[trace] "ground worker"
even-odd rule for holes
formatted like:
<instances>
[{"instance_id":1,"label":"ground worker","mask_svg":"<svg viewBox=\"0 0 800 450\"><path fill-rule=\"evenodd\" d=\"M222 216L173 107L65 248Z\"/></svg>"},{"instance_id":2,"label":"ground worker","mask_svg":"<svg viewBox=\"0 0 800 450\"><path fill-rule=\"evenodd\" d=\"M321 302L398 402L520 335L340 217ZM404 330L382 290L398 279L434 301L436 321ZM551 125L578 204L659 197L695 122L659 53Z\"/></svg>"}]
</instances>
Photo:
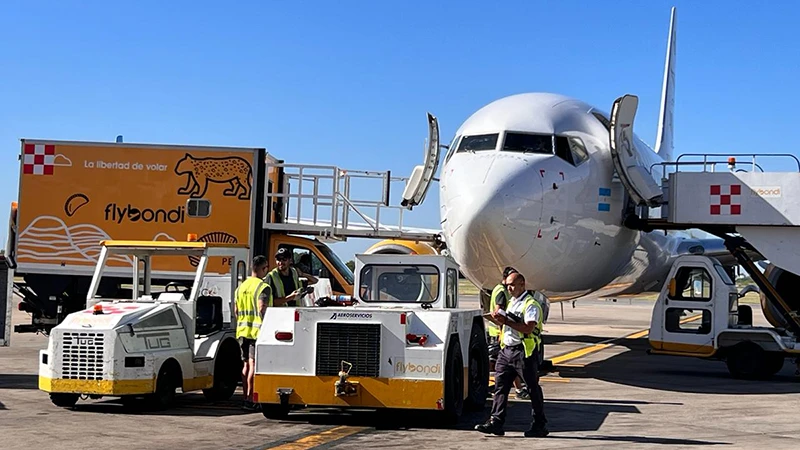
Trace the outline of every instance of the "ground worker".
<instances>
[{"instance_id":1,"label":"ground worker","mask_svg":"<svg viewBox=\"0 0 800 450\"><path fill-rule=\"evenodd\" d=\"M495 376L496 387L490 419L483 424L476 425L475 430L489 434L504 435L504 426L508 396L515 377L522 376L530 390L532 410L532 425L525 433L525 437L543 437L548 435L547 422L544 412L543 394L539 384L538 369L543 314L541 306L526 289L524 276L519 273L511 273L505 281L511 296L506 311L500 310L492 312L492 318L502 327L500 340L501 346L496 365Z\"/></svg>"},{"instance_id":2,"label":"ground worker","mask_svg":"<svg viewBox=\"0 0 800 450\"><path fill-rule=\"evenodd\" d=\"M266 257L259 255L252 260L251 275L236 289L233 315L237 318L236 337L239 340L242 352L243 366L242 372L244 400L242 405L244 409L258 409L252 398L253 389L255 350L254 346L267 307L272 306L272 294L269 285L263 281L268 269L268 261Z\"/></svg>"},{"instance_id":3,"label":"ground worker","mask_svg":"<svg viewBox=\"0 0 800 450\"><path fill-rule=\"evenodd\" d=\"M283 247L278 250L275 255L277 267L270 271L267 275L265 281L269 282L273 295L273 306L297 306L296 300L303 291L303 287L299 278L303 277L307 279L310 285L316 284L318 279L291 266L291 261L292 257L291 252L288 248ZM285 292L291 292L288 296Z\"/></svg>"},{"instance_id":4,"label":"ground worker","mask_svg":"<svg viewBox=\"0 0 800 450\"><path fill-rule=\"evenodd\" d=\"M490 311L493 312L500 308L505 309L510 295L506 287L505 281L510 274L518 272L512 267L506 267L503 271L501 283L495 286L491 296ZM494 371L496 361L500 346L499 341L500 327L491 321L489 321L488 328L489 337L488 342L490 358L490 371ZM517 398L524 399L530 398L527 388L518 376L514 383Z\"/></svg>"}]
</instances>

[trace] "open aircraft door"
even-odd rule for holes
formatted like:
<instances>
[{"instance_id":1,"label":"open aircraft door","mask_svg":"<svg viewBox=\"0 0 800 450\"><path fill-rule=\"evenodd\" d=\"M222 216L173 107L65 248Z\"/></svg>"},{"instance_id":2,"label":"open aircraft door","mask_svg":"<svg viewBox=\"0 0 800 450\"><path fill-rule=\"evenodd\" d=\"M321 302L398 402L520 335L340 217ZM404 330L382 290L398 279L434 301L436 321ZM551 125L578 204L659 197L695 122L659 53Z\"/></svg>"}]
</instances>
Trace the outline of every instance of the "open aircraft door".
<instances>
[{"instance_id":1,"label":"open aircraft door","mask_svg":"<svg viewBox=\"0 0 800 450\"><path fill-rule=\"evenodd\" d=\"M416 166L413 170L404 190L401 205L410 209L422 203L433 180L440 160L439 129L436 117L427 112L428 126L428 137L424 157L424 164Z\"/></svg>"},{"instance_id":2,"label":"open aircraft door","mask_svg":"<svg viewBox=\"0 0 800 450\"><path fill-rule=\"evenodd\" d=\"M633 138L633 123L638 104L638 97L631 95L626 95L615 100L612 108L610 124L610 149L613 161L621 181L631 197L639 205L645 204L650 207L658 207L662 201L662 190L654 181L636 147Z\"/></svg>"}]
</instances>

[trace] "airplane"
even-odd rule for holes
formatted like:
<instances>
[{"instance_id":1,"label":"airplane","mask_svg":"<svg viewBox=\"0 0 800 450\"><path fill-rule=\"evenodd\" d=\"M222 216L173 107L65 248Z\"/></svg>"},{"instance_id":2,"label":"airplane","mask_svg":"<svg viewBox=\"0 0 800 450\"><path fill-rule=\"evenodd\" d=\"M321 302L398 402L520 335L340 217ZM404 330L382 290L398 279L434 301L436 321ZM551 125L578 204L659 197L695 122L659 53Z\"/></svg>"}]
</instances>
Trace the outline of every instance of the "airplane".
<instances>
[{"instance_id":1,"label":"airplane","mask_svg":"<svg viewBox=\"0 0 800 450\"><path fill-rule=\"evenodd\" d=\"M701 253L719 258L730 274L736 263L724 246L723 240L698 230L644 232L625 226L636 203L654 206L661 192L661 172L656 165L673 160L673 121L676 51L676 9L672 7L655 150L633 133L633 118L637 105L636 97L626 95L615 102L611 114L579 100L554 93L522 93L498 99L474 112L456 131L444 159L439 177L441 230L448 252L460 266L462 274L485 293L500 281L503 268L511 265L524 275L529 287L545 294L552 303L589 296L613 298L660 291L674 259L685 253ZM429 113L430 142L426 166L416 166L403 197L403 204L410 208L422 201L438 164L438 127ZM396 240L377 243L366 252L395 251L404 244ZM420 252L419 244L409 243L405 251ZM660 209L652 206L650 217L659 217ZM611 149L615 142L626 149Z\"/></svg>"}]
</instances>

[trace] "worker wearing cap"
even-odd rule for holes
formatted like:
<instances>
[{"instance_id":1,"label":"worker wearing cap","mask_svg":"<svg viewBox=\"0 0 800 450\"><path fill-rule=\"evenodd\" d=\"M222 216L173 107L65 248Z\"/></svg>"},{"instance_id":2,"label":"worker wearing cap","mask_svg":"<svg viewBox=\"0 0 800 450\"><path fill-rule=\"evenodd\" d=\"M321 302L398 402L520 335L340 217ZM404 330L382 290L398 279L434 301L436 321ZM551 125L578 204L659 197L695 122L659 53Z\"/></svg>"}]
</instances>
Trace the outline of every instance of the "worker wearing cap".
<instances>
[{"instance_id":1,"label":"worker wearing cap","mask_svg":"<svg viewBox=\"0 0 800 450\"><path fill-rule=\"evenodd\" d=\"M497 360L495 376L496 387L490 419L485 423L477 425L475 429L483 433L499 435L504 435L503 425L505 421L508 396L514 380L518 375L523 378L530 389L533 420L530 427L525 433L525 437L543 437L548 435L547 422L544 412L543 393L539 385L538 368L543 315L541 305L525 287L525 279L521 273L511 273L506 280L511 298L505 311L494 311L491 318L501 325L501 349Z\"/></svg>"},{"instance_id":2,"label":"worker wearing cap","mask_svg":"<svg viewBox=\"0 0 800 450\"><path fill-rule=\"evenodd\" d=\"M318 279L291 266L292 254L288 248L283 247L278 250L275 255L277 267L271 270L267 275L264 281L268 281L273 293L273 306L296 306L296 300L303 289L302 285L300 281L300 277L306 278L311 285L316 284Z\"/></svg>"},{"instance_id":3,"label":"worker wearing cap","mask_svg":"<svg viewBox=\"0 0 800 450\"><path fill-rule=\"evenodd\" d=\"M253 258L250 277L243 281L236 291L233 314L236 318L236 337L239 341L242 350L243 366L242 372L244 400L243 407L247 409L255 409L255 405L252 400L253 389L255 349L254 345L259 333L263 317L268 306L272 306L272 295L270 287L263 279L268 270L267 258L260 255Z\"/></svg>"}]
</instances>

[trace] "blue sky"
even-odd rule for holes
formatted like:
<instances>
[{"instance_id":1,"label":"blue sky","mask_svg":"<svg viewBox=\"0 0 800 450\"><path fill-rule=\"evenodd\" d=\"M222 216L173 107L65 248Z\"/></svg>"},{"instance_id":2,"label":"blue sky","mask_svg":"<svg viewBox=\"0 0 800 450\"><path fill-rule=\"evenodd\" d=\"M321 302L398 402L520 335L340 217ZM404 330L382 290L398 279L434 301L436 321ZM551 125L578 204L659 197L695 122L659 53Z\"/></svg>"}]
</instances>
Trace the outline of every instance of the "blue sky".
<instances>
[{"instance_id":1,"label":"blue sky","mask_svg":"<svg viewBox=\"0 0 800 450\"><path fill-rule=\"evenodd\" d=\"M448 143L459 124L480 107L503 96L530 91L550 91L577 97L608 111L615 97L631 92L640 98L635 132L652 146L655 138L670 6L678 6L678 45L675 120L675 152L797 152L796 146L780 138L796 128L800 114L795 106L800 102L800 43L795 30L800 17L800 3L622 1L618 2L561 1L451 2L207 2L195 1L79 2L5 1L0 16L0 153L0 217L5 218L17 192L19 138L112 141L120 133L127 142L166 143L264 147L286 162L332 164L351 169L386 170L406 177L422 159L426 110L439 117L442 141ZM433 186L424 205L406 216L406 224L438 228L438 185ZM369 241L352 240L332 247L345 260L370 245ZM7 231L0 226L0 239L5 242Z\"/></svg>"}]
</instances>

